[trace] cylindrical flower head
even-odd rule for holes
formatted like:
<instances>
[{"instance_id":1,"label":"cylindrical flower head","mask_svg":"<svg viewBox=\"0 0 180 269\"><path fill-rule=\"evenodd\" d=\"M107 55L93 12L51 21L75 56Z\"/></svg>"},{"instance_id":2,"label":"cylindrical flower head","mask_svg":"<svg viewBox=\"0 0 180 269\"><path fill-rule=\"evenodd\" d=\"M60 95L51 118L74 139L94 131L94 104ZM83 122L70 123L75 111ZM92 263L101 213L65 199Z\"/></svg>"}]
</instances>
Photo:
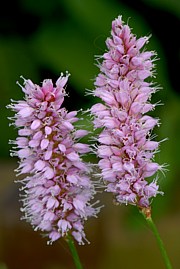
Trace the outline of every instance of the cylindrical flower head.
<instances>
[{"instance_id":1,"label":"cylindrical flower head","mask_svg":"<svg viewBox=\"0 0 180 269\"><path fill-rule=\"evenodd\" d=\"M77 112L73 111L68 113L66 109L61 106L66 94L64 89L69 75L64 76L62 74L54 87L51 80L44 80L41 86L36 85L30 80L24 80L24 87L21 88L25 94L24 101L15 101L7 107L16 112L13 118L14 124L18 129L18 136L16 140L10 142L16 145L11 152L11 156L18 156L21 161L17 170L18 174L28 174L22 181L24 193L22 201L23 205L22 210L24 213L24 219L31 223L35 230L42 230L49 238L49 244L61 237L66 236L69 232L81 245L86 240L84 230L84 221L89 217L94 216L98 213L99 209L92 206L90 202L95 193L94 185L90 179L89 174L91 169L90 165L82 160L82 155L90 151L89 146L78 141L88 133L86 130L78 130L74 127L73 123L78 121Z\"/></svg>"},{"instance_id":2,"label":"cylindrical flower head","mask_svg":"<svg viewBox=\"0 0 180 269\"><path fill-rule=\"evenodd\" d=\"M158 120L150 116L144 114L154 109L155 105L150 103L151 94L155 92L157 88L150 82L144 81L153 75L153 64L155 53L152 51L141 50L148 41L149 37L143 37L138 39L131 32L129 26L124 24L120 16L112 22L111 37L106 40L108 50L102 57L102 63L99 63L100 72L95 81L95 88L92 94L102 100L104 104L98 103L93 105L90 111L93 117L94 128L103 128L102 132L98 136L97 154L100 159L99 164L104 182L106 186L106 191L114 193L116 203L121 203L137 205L139 207L149 207L151 199L159 193L156 178L153 182L149 182L147 178L155 174L157 170L161 170L162 166L152 161L159 144L158 142L152 141L151 130L158 124Z\"/></svg>"}]
</instances>

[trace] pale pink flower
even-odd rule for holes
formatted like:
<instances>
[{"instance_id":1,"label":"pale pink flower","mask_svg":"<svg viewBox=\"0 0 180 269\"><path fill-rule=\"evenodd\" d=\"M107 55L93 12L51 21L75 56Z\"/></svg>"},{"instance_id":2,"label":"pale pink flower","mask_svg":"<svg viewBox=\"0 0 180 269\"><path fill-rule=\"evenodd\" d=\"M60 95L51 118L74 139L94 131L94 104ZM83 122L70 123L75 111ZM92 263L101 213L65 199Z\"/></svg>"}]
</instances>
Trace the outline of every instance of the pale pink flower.
<instances>
[{"instance_id":1,"label":"pale pink flower","mask_svg":"<svg viewBox=\"0 0 180 269\"><path fill-rule=\"evenodd\" d=\"M99 208L93 208L91 201L95 193L94 185L90 179L89 175L91 168L90 164L86 163L82 160L82 156L90 151L89 146L78 141L88 133L86 130L77 130L73 124L78 121L76 110L68 113L65 108L61 106L64 100L65 92L65 87L69 75L63 76L63 73L54 86L50 79L44 80L41 86L36 85L30 80L24 80L24 85L21 90L26 94L24 100L19 101L15 101L7 107L16 112L13 118L14 124L18 129L18 136L16 140L11 142L14 146L11 152L11 156L18 156L20 160L18 169L16 169L18 175L23 174L28 174L23 180L19 180L23 185L24 192L22 202L23 203L22 212L24 212L24 219L31 223L35 230L40 230L46 234L49 238L50 243L70 233L81 245L86 239L84 229L84 221L91 216L95 216L99 212Z\"/></svg>"},{"instance_id":2,"label":"pale pink flower","mask_svg":"<svg viewBox=\"0 0 180 269\"><path fill-rule=\"evenodd\" d=\"M150 181L148 177L153 176L158 170L162 170L163 166L156 163L153 159L159 145L159 142L154 141L151 132L154 127L159 124L159 120L145 114L155 108L155 104L150 103L151 96L158 88L145 79L153 76L154 58L155 52L142 49L149 39L148 37L143 37L138 39L131 32L129 26L124 24L120 16L112 22L111 37L106 40L108 50L102 57L102 63L98 62L100 72L95 81L95 88L92 94L102 100L103 104L100 103L94 104L90 110L93 117L94 128L103 128L97 139L98 141L96 152L100 159L98 164L101 171L101 175L106 186L106 191L114 193L116 203L121 203L137 205L139 207L148 207L153 197L160 193L156 178Z\"/></svg>"}]
</instances>

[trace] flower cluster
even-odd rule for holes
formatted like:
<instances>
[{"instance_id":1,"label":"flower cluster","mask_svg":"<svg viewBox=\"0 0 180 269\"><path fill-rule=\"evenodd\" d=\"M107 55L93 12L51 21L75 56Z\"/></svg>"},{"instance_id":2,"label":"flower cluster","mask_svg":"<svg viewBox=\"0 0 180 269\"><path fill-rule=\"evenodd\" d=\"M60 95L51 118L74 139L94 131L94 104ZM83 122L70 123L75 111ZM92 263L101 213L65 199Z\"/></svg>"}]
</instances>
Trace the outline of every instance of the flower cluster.
<instances>
[{"instance_id":1,"label":"flower cluster","mask_svg":"<svg viewBox=\"0 0 180 269\"><path fill-rule=\"evenodd\" d=\"M154 58L156 52L140 50L148 41L149 37L143 37L138 39L132 33L128 25L125 26L120 16L112 22L111 38L106 39L106 43L108 50L102 57L102 63L99 63L100 72L95 81L95 88L93 91L93 95L99 98L104 102L93 105L90 111L93 116L94 128L103 128L102 132L98 136L97 154L100 159L98 164L101 170L101 174L106 186L106 190L113 193L115 198L115 202L136 205L141 208L149 207L151 200L159 193L158 189L157 178L150 182L145 179L154 175L158 170L162 170L163 166L153 161L154 154L158 151L159 142L153 141L151 134L152 129L158 124L158 120L150 116L145 114L155 108L155 104L150 103L151 96L158 88L151 82L146 82L147 78L153 76Z\"/></svg>"},{"instance_id":2,"label":"flower cluster","mask_svg":"<svg viewBox=\"0 0 180 269\"><path fill-rule=\"evenodd\" d=\"M14 124L18 129L18 136L16 140L11 142L14 146L11 152L11 156L18 156L20 160L19 167L15 170L20 174L27 174L23 180L19 180L23 185L24 194L22 200L23 204L22 211L26 220L31 223L35 230L42 230L49 238L49 243L70 234L81 244L86 240L84 230L84 221L89 217L94 216L98 213L99 209L92 206L90 202L95 193L94 185L88 176L91 170L91 166L82 160L82 155L90 151L88 144L78 143L80 139L89 133L85 130L75 128L73 123L78 121L77 112L73 111L68 113L66 109L61 106L66 95L64 87L67 82L69 75L64 76L62 74L54 87L51 80L44 80L41 87L35 84L30 80L24 80L24 87L21 88L25 94L25 100L14 102L7 107L16 112L13 118Z\"/></svg>"}]
</instances>

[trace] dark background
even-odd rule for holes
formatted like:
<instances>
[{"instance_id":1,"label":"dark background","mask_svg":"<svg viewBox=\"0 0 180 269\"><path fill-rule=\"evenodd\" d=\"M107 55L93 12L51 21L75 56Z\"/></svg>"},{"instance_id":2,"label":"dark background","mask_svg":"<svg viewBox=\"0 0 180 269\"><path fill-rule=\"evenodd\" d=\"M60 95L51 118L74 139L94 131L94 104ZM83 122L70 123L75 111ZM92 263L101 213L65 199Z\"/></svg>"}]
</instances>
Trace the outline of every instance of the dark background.
<instances>
[{"instance_id":1,"label":"dark background","mask_svg":"<svg viewBox=\"0 0 180 269\"><path fill-rule=\"evenodd\" d=\"M178 0L120 0L21 0L17 1L7 1L1 6L0 23L0 116L1 121L0 140L0 223L0 269L69 269L74 268L66 243L60 240L51 246L46 246L46 241L38 232L34 232L30 225L20 220L18 196L18 185L14 184L15 174L13 170L17 167L17 160L9 158L9 149L8 140L16 138L16 131L9 127L7 117L12 114L5 108L11 98L17 100L23 97L21 90L16 84L17 80L21 82L20 74L38 84L46 78L51 78L55 82L60 74L67 70L71 73L67 89L70 96L66 98L65 106L70 110L82 108L87 109L96 101L92 98L85 95L85 89L93 89L93 80L98 73L98 69L95 65L95 55L102 55L105 50L105 40L110 35L111 21L119 15L123 15L123 20L128 23L138 37L153 34L146 49L155 50L158 54L157 69L155 81L164 88L153 96L152 101L154 103L160 100L165 105L157 107L153 114L161 119L161 126L155 130L158 141L168 136L169 140L163 143L156 158L159 163L167 163L169 170L164 178L163 174L159 174L161 189L165 193L163 197L157 197L153 202L153 215L175 269L180 267L180 208L179 204L180 190L180 134L180 111L179 84L179 55L180 4ZM146 268L161 269L165 268L154 238L135 207L127 206L113 206L111 194L104 194L99 197L105 205L98 218L87 221L86 226L87 238L91 241L90 245L77 247L85 269L107 269L120 268L124 269L135 268L142 269ZM98 161L94 158L94 162Z\"/></svg>"}]
</instances>

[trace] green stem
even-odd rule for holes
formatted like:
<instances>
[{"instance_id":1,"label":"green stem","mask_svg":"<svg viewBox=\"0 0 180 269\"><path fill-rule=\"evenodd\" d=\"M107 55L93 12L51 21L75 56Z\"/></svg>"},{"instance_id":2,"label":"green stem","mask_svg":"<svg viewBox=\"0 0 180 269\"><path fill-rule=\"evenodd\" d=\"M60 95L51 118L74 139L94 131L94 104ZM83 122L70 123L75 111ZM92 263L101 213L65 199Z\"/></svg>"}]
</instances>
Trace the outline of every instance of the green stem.
<instances>
[{"instance_id":1,"label":"green stem","mask_svg":"<svg viewBox=\"0 0 180 269\"><path fill-rule=\"evenodd\" d=\"M143 210L141 211L150 229L151 229L155 236L160 250L165 263L167 269L172 269L172 265L171 264L165 248L162 240L155 224L152 219L151 214L151 212L150 211L146 212L146 209L144 212Z\"/></svg>"},{"instance_id":2,"label":"green stem","mask_svg":"<svg viewBox=\"0 0 180 269\"><path fill-rule=\"evenodd\" d=\"M69 234L66 238L66 240L69 246L72 256L73 257L76 268L77 269L83 269L83 267L82 267L78 253L74 243L74 241L70 235Z\"/></svg>"}]
</instances>

